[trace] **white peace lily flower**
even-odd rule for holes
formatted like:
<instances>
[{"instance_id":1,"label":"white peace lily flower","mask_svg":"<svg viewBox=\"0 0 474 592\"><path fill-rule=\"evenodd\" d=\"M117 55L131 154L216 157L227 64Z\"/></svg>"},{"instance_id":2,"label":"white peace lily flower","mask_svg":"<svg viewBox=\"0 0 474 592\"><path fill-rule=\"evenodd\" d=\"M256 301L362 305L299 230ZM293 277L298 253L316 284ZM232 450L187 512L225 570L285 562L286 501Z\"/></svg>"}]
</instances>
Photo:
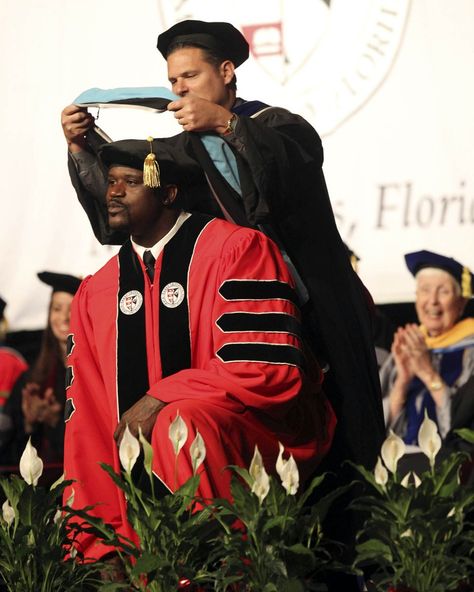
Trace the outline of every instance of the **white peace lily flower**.
<instances>
[{"instance_id":1,"label":"white peace lily flower","mask_svg":"<svg viewBox=\"0 0 474 592\"><path fill-rule=\"evenodd\" d=\"M54 525L55 524L61 523L60 522L62 518L62 511L59 509L58 509L55 514L53 518Z\"/></svg>"},{"instance_id":2,"label":"white peace lily flower","mask_svg":"<svg viewBox=\"0 0 474 592\"><path fill-rule=\"evenodd\" d=\"M382 462L382 461L379 455L374 471L375 482L383 487L387 484L388 480L388 472Z\"/></svg>"},{"instance_id":3,"label":"white peace lily flower","mask_svg":"<svg viewBox=\"0 0 474 592\"><path fill-rule=\"evenodd\" d=\"M405 475L401 482L401 485L406 488L410 485L411 477L413 477L413 483L416 489L420 486L421 482L421 480L415 472L411 471Z\"/></svg>"},{"instance_id":4,"label":"white peace lily flower","mask_svg":"<svg viewBox=\"0 0 474 592\"><path fill-rule=\"evenodd\" d=\"M263 461L257 445L255 445L254 454L249 467L249 474L255 481L260 473L262 469L264 469L263 465Z\"/></svg>"},{"instance_id":5,"label":"white peace lily flower","mask_svg":"<svg viewBox=\"0 0 474 592\"><path fill-rule=\"evenodd\" d=\"M299 484L299 474L297 466L292 454L290 457L286 462L283 469L283 473L284 474L280 475L282 480L282 484L286 491L290 495L295 495L298 490Z\"/></svg>"},{"instance_id":6,"label":"white peace lily flower","mask_svg":"<svg viewBox=\"0 0 474 592\"><path fill-rule=\"evenodd\" d=\"M270 482L269 477L264 467L262 458L257 446L256 444L254 454L249 469L249 473L253 480L251 491L256 495L261 503L269 492L270 486Z\"/></svg>"},{"instance_id":7,"label":"white peace lily flower","mask_svg":"<svg viewBox=\"0 0 474 592\"><path fill-rule=\"evenodd\" d=\"M448 518L451 517L455 516L456 510L456 509L454 506L447 515Z\"/></svg>"},{"instance_id":8,"label":"white peace lily flower","mask_svg":"<svg viewBox=\"0 0 474 592\"><path fill-rule=\"evenodd\" d=\"M2 515L4 520L7 524L9 527L13 522L15 517L15 513L13 507L10 505L8 500L6 500L2 505Z\"/></svg>"},{"instance_id":9,"label":"white peace lily flower","mask_svg":"<svg viewBox=\"0 0 474 592\"><path fill-rule=\"evenodd\" d=\"M400 538L409 537L413 537L413 533L411 529L409 528L400 535Z\"/></svg>"},{"instance_id":10,"label":"white peace lily flower","mask_svg":"<svg viewBox=\"0 0 474 592\"><path fill-rule=\"evenodd\" d=\"M436 423L429 418L425 409L425 416L418 433L418 443L422 451L429 459L431 467L433 467L435 462L435 458L441 447L441 439L438 433Z\"/></svg>"},{"instance_id":11,"label":"white peace lily flower","mask_svg":"<svg viewBox=\"0 0 474 592\"><path fill-rule=\"evenodd\" d=\"M204 460L206 455L206 449L204 441L198 430L196 435L190 447L190 453L192 461L193 472L195 475L197 470Z\"/></svg>"},{"instance_id":12,"label":"white peace lily flower","mask_svg":"<svg viewBox=\"0 0 474 592\"><path fill-rule=\"evenodd\" d=\"M139 431L139 441L142 447L144 455L144 461L143 461L146 472L151 477L152 473L153 453L153 449L150 443L146 439L143 434L141 427L139 426L138 433Z\"/></svg>"},{"instance_id":13,"label":"white peace lily flower","mask_svg":"<svg viewBox=\"0 0 474 592\"><path fill-rule=\"evenodd\" d=\"M184 445L188 437L188 429L185 422L181 417L178 411L176 417L170 425L169 430L169 438L173 445L174 450L176 457Z\"/></svg>"},{"instance_id":14,"label":"white peace lily flower","mask_svg":"<svg viewBox=\"0 0 474 592\"><path fill-rule=\"evenodd\" d=\"M403 455L405 454L406 448L405 444L402 439L395 434L391 428L389 434L389 435L383 443L381 449L381 455L385 465L390 472L395 473L397 468L398 462Z\"/></svg>"},{"instance_id":15,"label":"white peace lily flower","mask_svg":"<svg viewBox=\"0 0 474 592\"><path fill-rule=\"evenodd\" d=\"M415 472L412 472L412 476L413 474L415 488L418 488L421 484L421 480Z\"/></svg>"},{"instance_id":16,"label":"white peace lily flower","mask_svg":"<svg viewBox=\"0 0 474 592\"><path fill-rule=\"evenodd\" d=\"M269 477L264 468L263 467L258 477L254 482L251 490L258 498L261 504L267 495L270 488L270 484Z\"/></svg>"},{"instance_id":17,"label":"white peace lily flower","mask_svg":"<svg viewBox=\"0 0 474 592\"><path fill-rule=\"evenodd\" d=\"M32 446L30 436L20 459L19 468L22 478L30 485L36 486L43 471L43 462L39 456L38 456L36 448Z\"/></svg>"},{"instance_id":18,"label":"white peace lily flower","mask_svg":"<svg viewBox=\"0 0 474 592\"><path fill-rule=\"evenodd\" d=\"M73 545L71 545L70 554L70 556L73 560L76 557L78 552L76 547Z\"/></svg>"},{"instance_id":19,"label":"white peace lily flower","mask_svg":"<svg viewBox=\"0 0 474 592\"><path fill-rule=\"evenodd\" d=\"M50 489L51 491L61 484L65 479L65 477L64 472L50 487Z\"/></svg>"},{"instance_id":20,"label":"white peace lily flower","mask_svg":"<svg viewBox=\"0 0 474 592\"><path fill-rule=\"evenodd\" d=\"M127 423L119 448L119 456L123 469L128 473L130 473L140 453L140 447L138 439L131 434Z\"/></svg>"},{"instance_id":21,"label":"white peace lily flower","mask_svg":"<svg viewBox=\"0 0 474 592\"><path fill-rule=\"evenodd\" d=\"M75 495L75 491L74 488L71 487L71 493L67 500L66 501L66 506L68 506L72 507L72 506L74 502Z\"/></svg>"},{"instance_id":22,"label":"white peace lily flower","mask_svg":"<svg viewBox=\"0 0 474 592\"><path fill-rule=\"evenodd\" d=\"M281 479L282 481L283 479L283 474L285 466L287 462L287 460L283 459L283 456L284 448L280 441L279 444L279 452L278 457L276 463L276 468L277 472Z\"/></svg>"}]
</instances>

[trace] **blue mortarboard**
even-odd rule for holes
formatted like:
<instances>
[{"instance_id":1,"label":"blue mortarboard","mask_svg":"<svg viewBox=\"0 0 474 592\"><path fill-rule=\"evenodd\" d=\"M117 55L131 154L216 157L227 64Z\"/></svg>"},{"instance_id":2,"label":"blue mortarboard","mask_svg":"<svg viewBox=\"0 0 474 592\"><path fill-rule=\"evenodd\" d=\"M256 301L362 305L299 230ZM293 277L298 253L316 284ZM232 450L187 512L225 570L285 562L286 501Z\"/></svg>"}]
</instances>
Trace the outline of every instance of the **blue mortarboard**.
<instances>
[{"instance_id":1,"label":"blue mortarboard","mask_svg":"<svg viewBox=\"0 0 474 592\"><path fill-rule=\"evenodd\" d=\"M151 109L160 112L166 111L167 105L173 101L179 99L179 97L164 87L121 87L111 89L91 88L83 92L74 99L73 103L79 106L90 107L124 106L131 105Z\"/></svg>"},{"instance_id":2,"label":"blue mortarboard","mask_svg":"<svg viewBox=\"0 0 474 592\"><path fill-rule=\"evenodd\" d=\"M164 87L122 87L110 89L91 88L83 92L72 101L75 105L86 107L122 107L131 106L147 108L159 112L165 112L169 103L180 98ZM242 194L236 160L232 150L224 139L215 134L199 133L201 140L216 168L238 194ZM110 137L99 128L95 126L88 133L91 142L98 144L97 149L104 141L111 142ZM94 133L98 139L92 138Z\"/></svg>"},{"instance_id":3,"label":"blue mortarboard","mask_svg":"<svg viewBox=\"0 0 474 592\"><path fill-rule=\"evenodd\" d=\"M445 271L454 277L461 287L461 295L466 298L471 298L473 294L474 284L474 276L468 268L452 258L448 257L426 250L416 251L405 255L406 264L410 272L415 276L421 269L428 268L437 268Z\"/></svg>"}]
</instances>

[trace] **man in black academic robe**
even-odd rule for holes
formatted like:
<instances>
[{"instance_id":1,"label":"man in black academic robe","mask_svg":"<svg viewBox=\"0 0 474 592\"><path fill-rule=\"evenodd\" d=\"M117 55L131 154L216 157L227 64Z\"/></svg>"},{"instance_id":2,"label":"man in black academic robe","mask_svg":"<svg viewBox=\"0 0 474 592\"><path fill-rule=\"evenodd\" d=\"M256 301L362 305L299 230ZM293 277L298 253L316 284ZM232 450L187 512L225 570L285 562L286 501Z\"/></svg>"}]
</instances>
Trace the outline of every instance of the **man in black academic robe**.
<instances>
[{"instance_id":1,"label":"man in black academic robe","mask_svg":"<svg viewBox=\"0 0 474 592\"><path fill-rule=\"evenodd\" d=\"M372 340L373 305L370 296L353 270L337 228L322 170L323 152L321 141L316 131L301 117L281 108L270 107L258 101L245 101L236 97L235 70L248 56L248 45L240 32L228 23L207 23L200 21L182 21L158 37L158 48L168 62L168 75L173 92L181 98L167 104L185 133L167 140L189 157L199 162L207 175L208 186L195 188L201 197L194 208L206 211L220 209L221 215L239 224L255 226L263 230L277 242L291 262L297 283L301 280L300 301L306 318L307 338L320 361L328 367L325 389L336 411L338 423L332 452L326 466L339 472L341 462L346 459L373 468L384 434L383 418L376 360ZM90 219L96 236L103 243L119 243L124 238L110 232L105 221L103 193L96 180L87 179L101 176L91 147L83 137L94 122L85 109L72 105L63 110L62 123L69 146L71 176L80 200ZM221 176L201 142L200 132L219 134L233 150L237 161L240 183L239 188Z\"/></svg>"}]
</instances>

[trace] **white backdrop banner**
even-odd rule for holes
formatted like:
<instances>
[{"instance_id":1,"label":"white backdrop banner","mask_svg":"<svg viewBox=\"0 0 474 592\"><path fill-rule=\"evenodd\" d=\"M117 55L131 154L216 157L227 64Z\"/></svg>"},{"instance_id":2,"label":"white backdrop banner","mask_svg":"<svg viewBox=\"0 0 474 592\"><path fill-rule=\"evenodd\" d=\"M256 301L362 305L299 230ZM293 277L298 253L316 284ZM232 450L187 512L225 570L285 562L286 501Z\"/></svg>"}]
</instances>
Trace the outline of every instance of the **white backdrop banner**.
<instances>
[{"instance_id":1,"label":"white backdrop banner","mask_svg":"<svg viewBox=\"0 0 474 592\"><path fill-rule=\"evenodd\" d=\"M36 279L37 271L48 270L84 275L95 272L116 250L97 243L68 180L65 143L60 125L60 111L85 89L127 86L168 86L165 63L155 46L158 33L184 18L230 21L244 33L251 47L251 59L238 70L238 95L287 108L304 116L321 134L325 150L324 172L342 237L360 257L360 275L378 303L407 301L413 299L413 281L403 263L403 253L424 248L455 257L474 270L474 169L473 165L474 105L474 5L471 0L318 0L270 0L231 2L227 0L89 0L50 0L43 2L0 1L1 32L0 39L2 92L0 98L0 118L3 142L0 146L3 180L0 238L1 243L0 294L8 301L7 316L12 330L44 327L49 290ZM171 115L135 110L109 109L100 111L98 124L113 138L167 136L180 132Z\"/></svg>"}]
</instances>

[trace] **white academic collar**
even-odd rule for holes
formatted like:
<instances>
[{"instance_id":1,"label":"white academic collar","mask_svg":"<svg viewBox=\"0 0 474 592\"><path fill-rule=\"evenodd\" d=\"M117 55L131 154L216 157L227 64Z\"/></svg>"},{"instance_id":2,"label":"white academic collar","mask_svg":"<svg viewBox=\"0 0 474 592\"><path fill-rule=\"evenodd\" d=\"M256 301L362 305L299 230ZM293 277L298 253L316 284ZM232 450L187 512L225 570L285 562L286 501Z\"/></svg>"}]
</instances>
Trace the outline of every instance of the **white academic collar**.
<instances>
[{"instance_id":1,"label":"white academic collar","mask_svg":"<svg viewBox=\"0 0 474 592\"><path fill-rule=\"evenodd\" d=\"M151 247L144 247L138 244L131 239L132 245L137 254L143 259L143 255L146 250L150 250L156 260L160 254L165 246L174 236L182 225L191 215L191 213L182 211L179 215L175 223L168 233L154 245Z\"/></svg>"}]
</instances>

